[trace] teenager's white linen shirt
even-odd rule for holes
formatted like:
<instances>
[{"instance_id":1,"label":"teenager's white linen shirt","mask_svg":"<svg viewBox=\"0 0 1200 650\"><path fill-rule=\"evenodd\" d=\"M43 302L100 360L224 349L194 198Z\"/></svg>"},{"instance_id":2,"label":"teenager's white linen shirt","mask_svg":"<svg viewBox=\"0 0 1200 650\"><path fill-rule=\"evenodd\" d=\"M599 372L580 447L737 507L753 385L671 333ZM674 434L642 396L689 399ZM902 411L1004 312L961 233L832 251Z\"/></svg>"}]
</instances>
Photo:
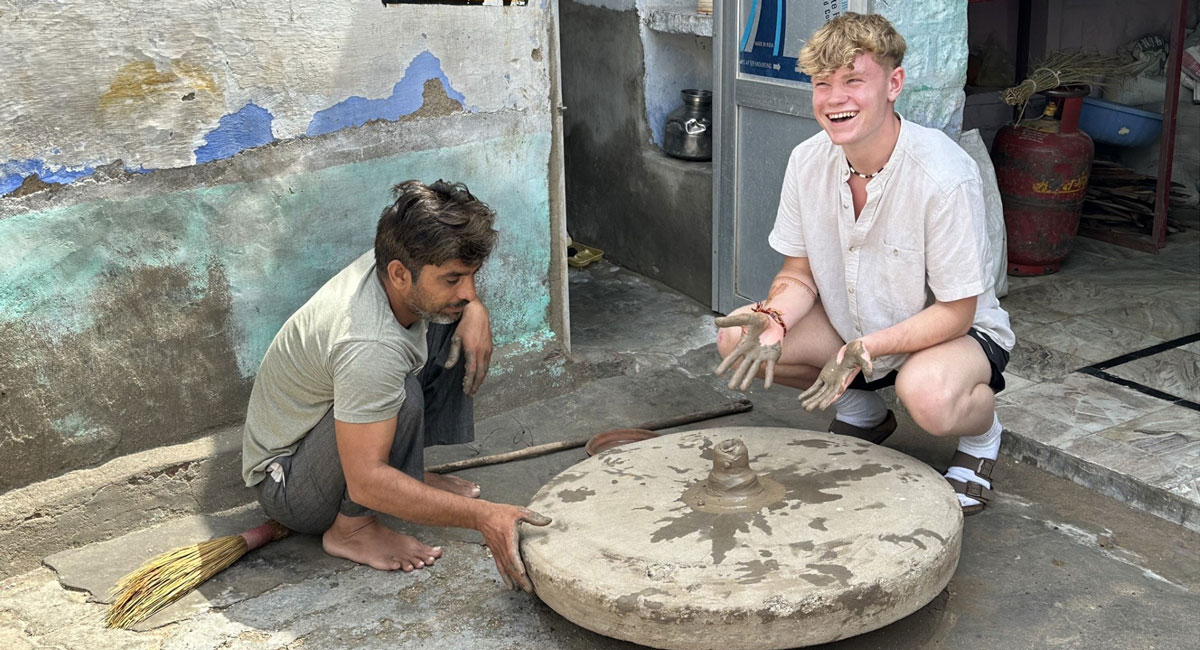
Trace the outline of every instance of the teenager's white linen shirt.
<instances>
[{"instance_id":1,"label":"teenager's white linen shirt","mask_svg":"<svg viewBox=\"0 0 1200 650\"><path fill-rule=\"evenodd\" d=\"M988 247L984 204L978 167L968 154L941 132L903 120L896 147L881 172L867 182L867 199L857 221L854 216L848 160L823 131L797 146L791 154L784 179L776 221L768 241L780 254L809 259L820 299L833 327L846 342L891 326L913 316L937 300L943 303L978 295L974 326L1008 351L1016 344L1007 313L1001 309L994 292L993 267L998 261ZM907 355L892 355L874 359L874 373L867 378L876 380L902 364Z\"/></svg>"}]
</instances>

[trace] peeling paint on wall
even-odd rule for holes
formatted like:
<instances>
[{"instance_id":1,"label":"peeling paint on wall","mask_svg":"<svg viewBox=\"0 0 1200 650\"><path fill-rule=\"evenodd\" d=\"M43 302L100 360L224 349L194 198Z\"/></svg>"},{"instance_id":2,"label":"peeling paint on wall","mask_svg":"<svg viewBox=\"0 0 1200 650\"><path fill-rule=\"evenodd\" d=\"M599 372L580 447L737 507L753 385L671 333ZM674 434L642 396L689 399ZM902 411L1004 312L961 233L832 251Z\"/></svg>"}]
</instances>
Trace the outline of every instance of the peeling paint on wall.
<instances>
[{"instance_id":1,"label":"peeling paint on wall","mask_svg":"<svg viewBox=\"0 0 1200 650\"><path fill-rule=\"evenodd\" d=\"M36 175L43 181L49 183L70 183L80 178L87 177L94 173L94 168L87 165L76 167L49 165L40 160L12 160L0 164L0 197L17 189L27 176Z\"/></svg>"},{"instance_id":2,"label":"peeling paint on wall","mask_svg":"<svg viewBox=\"0 0 1200 650\"><path fill-rule=\"evenodd\" d=\"M274 138L271 127L273 117L270 112L254 104L250 103L236 113L222 117L218 127L205 136L205 144L195 151L196 162L201 163L231 157L244 150L273 142Z\"/></svg>"},{"instance_id":3,"label":"peeling paint on wall","mask_svg":"<svg viewBox=\"0 0 1200 650\"><path fill-rule=\"evenodd\" d=\"M421 106L424 83L435 78L460 109L487 112L515 109L549 115L549 79L544 62L530 62L529 51L546 49L545 12L534 5L484 13L473 8L417 4L388 9L377 3L330 3L313 0L292 0L287 3L213 3L208 0L182 0L169 4L133 0L96 10L93 4L81 2L23 2L6 9L0 46L0 113L9 117L0 123L0 161L10 161L0 175L2 194L14 190L26 176L51 170L87 170L121 160L126 169L149 170L185 167L237 153L236 138L215 144L231 118L251 104L270 115L272 138L282 141L359 124L372 119L398 119ZM87 174L59 175L53 182L69 182Z\"/></svg>"},{"instance_id":4,"label":"peeling paint on wall","mask_svg":"<svg viewBox=\"0 0 1200 650\"><path fill-rule=\"evenodd\" d=\"M446 95L465 107L465 98L462 93L454 89L442 69L440 60L426 50L416 57L409 66L400 82L396 83L390 96L373 100L358 96L350 97L329 108L316 113L306 132L310 136L320 135L348 127L359 126L371 120L380 119L395 121L418 110L422 106L425 83L430 80L439 80Z\"/></svg>"}]
</instances>

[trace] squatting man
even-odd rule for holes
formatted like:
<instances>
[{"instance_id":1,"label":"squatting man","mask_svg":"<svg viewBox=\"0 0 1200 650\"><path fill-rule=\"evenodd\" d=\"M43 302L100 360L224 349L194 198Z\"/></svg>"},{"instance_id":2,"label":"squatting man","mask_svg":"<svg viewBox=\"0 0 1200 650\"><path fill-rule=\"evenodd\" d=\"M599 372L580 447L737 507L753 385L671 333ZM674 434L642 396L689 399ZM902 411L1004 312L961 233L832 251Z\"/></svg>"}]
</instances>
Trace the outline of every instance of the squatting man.
<instances>
[{"instance_id":1,"label":"squatting man","mask_svg":"<svg viewBox=\"0 0 1200 650\"><path fill-rule=\"evenodd\" d=\"M718 321L719 376L734 367L729 387L747 390L755 376L799 389L802 404L807 410L836 408L829 431L881 443L898 425L876 390L891 385L917 425L933 435L958 437L958 446L946 475L967 515L982 511L992 495L990 478L1000 445L1002 428L995 414L995 394L1004 388L1003 370L1015 341L1006 312L1000 308L993 287L994 258L987 245L980 174L972 158L941 132L903 120L894 108L905 82L905 39L881 16L849 13L832 20L814 34L802 50L798 66L813 79L812 112L823 130L793 149L785 173L776 220L767 242L786 258L764 301L738 309Z\"/></svg>"},{"instance_id":2,"label":"squatting man","mask_svg":"<svg viewBox=\"0 0 1200 650\"><path fill-rule=\"evenodd\" d=\"M486 378L493 348L488 313L476 294L475 276L495 244L494 212L459 184L407 182L395 187L396 199L379 218L374 248L335 275L284 323L267 350L252 389L244 430L243 476L247 485L255 488L265 513L293 531L321 536L325 552L379 569L411 571L435 564L443 550L386 528L375 515L382 512L418 524L471 528L481 532L506 586L533 590L518 552L518 522L544 526L551 520L524 508L480 500L480 487L461 478L424 472L424 446L469 442L474 438L472 398Z\"/></svg>"}]
</instances>

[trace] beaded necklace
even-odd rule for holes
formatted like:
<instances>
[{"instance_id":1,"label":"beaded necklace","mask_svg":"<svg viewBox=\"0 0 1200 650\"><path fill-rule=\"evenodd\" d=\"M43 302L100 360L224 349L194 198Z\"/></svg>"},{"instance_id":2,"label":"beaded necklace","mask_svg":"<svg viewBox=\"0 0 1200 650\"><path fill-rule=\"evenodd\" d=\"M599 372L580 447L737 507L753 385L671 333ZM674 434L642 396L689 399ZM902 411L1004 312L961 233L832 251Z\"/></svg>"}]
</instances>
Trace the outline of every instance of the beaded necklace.
<instances>
[{"instance_id":1,"label":"beaded necklace","mask_svg":"<svg viewBox=\"0 0 1200 650\"><path fill-rule=\"evenodd\" d=\"M861 178L868 180L876 176L884 170L881 168L875 172L870 174L864 174L857 171L849 161L847 158L848 169L852 174Z\"/></svg>"}]
</instances>

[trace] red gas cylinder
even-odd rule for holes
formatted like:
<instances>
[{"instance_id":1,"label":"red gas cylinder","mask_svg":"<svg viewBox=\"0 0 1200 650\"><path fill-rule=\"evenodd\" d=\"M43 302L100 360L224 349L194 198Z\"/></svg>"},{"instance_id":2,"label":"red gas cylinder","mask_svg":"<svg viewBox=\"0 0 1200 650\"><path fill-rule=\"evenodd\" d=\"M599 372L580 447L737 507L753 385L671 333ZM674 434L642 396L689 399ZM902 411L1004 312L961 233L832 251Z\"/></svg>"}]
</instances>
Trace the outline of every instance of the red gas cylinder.
<instances>
[{"instance_id":1,"label":"red gas cylinder","mask_svg":"<svg viewBox=\"0 0 1200 650\"><path fill-rule=\"evenodd\" d=\"M1077 128L1080 107L1089 90L1085 85L1045 91L1050 99L1041 118L1003 127L995 136L992 155L1003 205L1007 238L1008 274L1022 276L1042 275L1056 272L1070 252L1078 227L1094 151L1091 138Z\"/></svg>"}]
</instances>

